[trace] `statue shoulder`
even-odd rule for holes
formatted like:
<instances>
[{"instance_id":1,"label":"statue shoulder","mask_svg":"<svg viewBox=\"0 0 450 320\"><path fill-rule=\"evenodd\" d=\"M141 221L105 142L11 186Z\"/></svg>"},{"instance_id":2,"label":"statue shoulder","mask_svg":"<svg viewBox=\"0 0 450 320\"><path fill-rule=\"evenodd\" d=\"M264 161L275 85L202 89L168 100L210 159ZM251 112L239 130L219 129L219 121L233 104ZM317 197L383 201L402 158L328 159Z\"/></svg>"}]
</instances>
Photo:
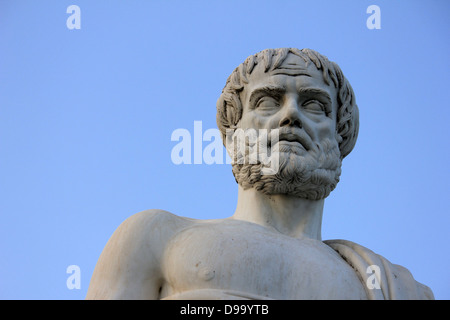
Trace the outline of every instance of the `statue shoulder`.
<instances>
[{"instance_id":1,"label":"statue shoulder","mask_svg":"<svg viewBox=\"0 0 450 320\"><path fill-rule=\"evenodd\" d=\"M123 228L142 229L146 232L156 232L156 230L163 230L167 232L171 231L175 231L179 228L191 223L194 220L192 219L179 216L167 211L158 209L150 209L135 214L126 219L118 228Z\"/></svg>"},{"instance_id":2,"label":"statue shoulder","mask_svg":"<svg viewBox=\"0 0 450 320\"><path fill-rule=\"evenodd\" d=\"M153 299L158 297L160 285L159 281L162 277L161 265L163 256L168 242L177 232L190 224L190 219L179 217L169 212L162 210L146 210L133 215L120 224L109 239L102 252L93 272L86 299Z\"/></svg>"},{"instance_id":3,"label":"statue shoulder","mask_svg":"<svg viewBox=\"0 0 450 320\"><path fill-rule=\"evenodd\" d=\"M182 229L192 224L193 219L191 219L179 216L164 210L156 209L150 209L135 214L126 219L117 229L112 236L110 241L114 238L116 238L122 242L128 242L130 246L139 248L142 245L146 245L154 251L158 251L159 247L162 251L170 239Z\"/></svg>"},{"instance_id":4,"label":"statue shoulder","mask_svg":"<svg viewBox=\"0 0 450 320\"><path fill-rule=\"evenodd\" d=\"M434 296L430 288L423 284L416 281L409 270L402 266L392 263L382 256L363 246L353 242L345 240L328 240L323 242L334 249L358 274L366 290L367 295L369 299L387 299L385 300L398 299L402 300L411 299L415 300L420 299L433 300Z\"/></svg>"}]
</instances>

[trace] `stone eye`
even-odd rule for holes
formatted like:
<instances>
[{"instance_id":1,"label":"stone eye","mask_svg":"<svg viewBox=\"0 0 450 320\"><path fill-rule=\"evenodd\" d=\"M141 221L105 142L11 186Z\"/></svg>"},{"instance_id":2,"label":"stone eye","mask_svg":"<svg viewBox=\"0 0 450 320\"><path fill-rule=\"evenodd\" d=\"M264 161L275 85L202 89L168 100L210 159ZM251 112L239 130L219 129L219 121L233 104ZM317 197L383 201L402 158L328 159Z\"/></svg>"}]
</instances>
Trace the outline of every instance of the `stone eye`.
<instances>
[{"instance_id":1,"label":"stone eye","mask_svg":"<svg viewBox=\"0 0 450 320\"><path fill-rule=\"evenodd\" d=\"M268 110L280 107L278 101L274 98L269 96L265 96L258 100L256 107L257 108L261 110Z\"/></svg>"},{"instance_id":2,"label":"stone eye","mask_svg":"<svg viewBox=\"0 0 450 320\"><path fill-rule=\"evenodd\" d=\"M316 100L309 100L303 104L303 108L308 111L317 113L321 113L325 111L325 107L324 106L320 101Z\"/></svg>"}]
</instances>

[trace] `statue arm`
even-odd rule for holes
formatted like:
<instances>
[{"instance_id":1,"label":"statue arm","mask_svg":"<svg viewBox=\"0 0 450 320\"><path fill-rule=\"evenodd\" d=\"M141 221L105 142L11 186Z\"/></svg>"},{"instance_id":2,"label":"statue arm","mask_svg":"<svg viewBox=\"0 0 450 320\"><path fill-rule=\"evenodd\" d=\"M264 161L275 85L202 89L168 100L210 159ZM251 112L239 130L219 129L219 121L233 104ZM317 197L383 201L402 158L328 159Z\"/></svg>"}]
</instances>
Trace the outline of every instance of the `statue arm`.
<instances>
[{"instance_id":1,"label":"statue arm","mask_svg":"<svg viewBox=\"0 0 450 320\"><path fill-rule=\"evenodd\" d=\"M92 276L86 299L158 299L163 279L161 268L161 261L165 244L164 238L167 234L164 230L165 221L168 213L160 210L148 210L136 214L124 221L111 236L100 256Z\"/></svg>"}]
</instances>

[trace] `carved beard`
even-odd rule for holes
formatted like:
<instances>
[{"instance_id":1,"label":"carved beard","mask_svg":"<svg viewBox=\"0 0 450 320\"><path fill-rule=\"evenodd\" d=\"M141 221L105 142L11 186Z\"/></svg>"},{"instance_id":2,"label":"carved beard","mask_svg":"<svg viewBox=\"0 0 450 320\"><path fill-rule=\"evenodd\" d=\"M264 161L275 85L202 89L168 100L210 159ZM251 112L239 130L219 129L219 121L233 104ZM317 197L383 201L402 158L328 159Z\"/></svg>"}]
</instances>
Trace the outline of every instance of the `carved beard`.
<instances>
[{"instance_id":1,"label":"carved beard","mask_svg":"<svg viewBox=\"0 0 450 320\"><path fill-rule=\"evenodd\" d=\"M317 147L307 151L301 150L296 146L280 143L279 148L279 165L278 172L273 175L263 175L261 170L264 166L259 162L255 164L250 164L247 160L242 164L232 164L232 170L236 180L244 189L253 188L266 194L285 194L312 200L319 200L327 197L336 186L339 181L342 163L337 142L325 138Z\"/></svg>"}]
</instances>

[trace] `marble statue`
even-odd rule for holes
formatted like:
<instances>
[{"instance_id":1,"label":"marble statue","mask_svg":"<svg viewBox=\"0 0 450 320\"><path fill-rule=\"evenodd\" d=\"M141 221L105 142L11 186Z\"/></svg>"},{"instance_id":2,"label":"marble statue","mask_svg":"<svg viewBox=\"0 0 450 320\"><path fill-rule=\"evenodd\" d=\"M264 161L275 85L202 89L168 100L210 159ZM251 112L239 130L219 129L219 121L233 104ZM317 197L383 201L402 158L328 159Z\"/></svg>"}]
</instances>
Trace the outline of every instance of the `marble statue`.
<instances>
[{"instance_id":1,"label":"marble statue","mask_svg":"<svg viewBox=\"0 0 450 320\"><path fill-rule=\"evenodd\" d=\"M416 281L406 268L393 264L381 256L358 244L343 240L322 240L321 229L324 201L339 181L342 160L352 151L357 139L359 123L358 109L353 90L338 65L317 52L309 49L281 48L264 50L249 57L232 72L217 102L217 124L228 152L233 160L237 159L235 145L226 143L234 138L229 132L252 129L276 133L277 139L268 147L279 156L277 170L271 173L263 172L265 165L262 161L245 161L251 154L240 151L240 161L233 161L232 170L237 183L238 199L235 214L225 219L197 220L180 216L161 210L149 210L135 214L121 224L107 243L96 265L86 299L365 299L434 299L432 291L426 286Z\"/></svg>"}]
</instances>

